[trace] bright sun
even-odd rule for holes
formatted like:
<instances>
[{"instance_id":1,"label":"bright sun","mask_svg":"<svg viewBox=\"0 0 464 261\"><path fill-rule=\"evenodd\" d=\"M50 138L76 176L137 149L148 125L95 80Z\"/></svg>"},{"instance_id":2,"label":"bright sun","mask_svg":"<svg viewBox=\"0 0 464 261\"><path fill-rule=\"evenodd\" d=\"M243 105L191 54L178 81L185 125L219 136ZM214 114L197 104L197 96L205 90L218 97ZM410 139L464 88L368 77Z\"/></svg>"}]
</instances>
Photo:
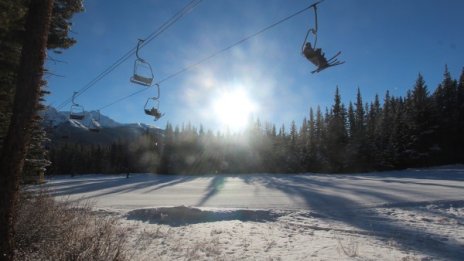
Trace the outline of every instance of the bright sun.
<instances>
[{"instance_id":1,"label":"bright sun","mask_svg":"<svg viewBox=\"0 0 464 261\"><path fill-rule=\"evenodd\" d=\"M212 105L213 111L215 115L217 122L221 125L220 128L225 128L231 131L235 132L244 130L248 123L251 116L255 113L257 108L256 104L252 101L250 97L246 91L242 89L236 89L228 91L222 91L214 101Z\"/></svg>"}]
</instances>

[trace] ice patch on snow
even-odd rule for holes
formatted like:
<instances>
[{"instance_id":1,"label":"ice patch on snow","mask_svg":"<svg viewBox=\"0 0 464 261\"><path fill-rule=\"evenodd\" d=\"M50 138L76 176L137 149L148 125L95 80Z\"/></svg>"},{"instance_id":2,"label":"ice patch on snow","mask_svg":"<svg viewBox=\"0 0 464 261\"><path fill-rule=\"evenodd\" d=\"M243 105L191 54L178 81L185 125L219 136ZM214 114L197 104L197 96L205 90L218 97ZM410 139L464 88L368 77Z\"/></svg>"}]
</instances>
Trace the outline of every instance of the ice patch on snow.
<instances>
[{"instance_id":1,"label":"ice patch on snow","mask_svg":"<svg viewBox=\"0 0 464 261\"><path fill-rule=\"evenodd\" d=\"M251 210L247 209L225 210L216 211L214 210L203 210L196 208L181 206L175 207L151 208L137 209L130 211L126 214L126 218L130 220L137 220L152 223L169 225L174 227L201 223L236 220L244 222L250 221L259 222L274 222L282 215L278 213L270 210Z\"/></svg>"}]
</instances>

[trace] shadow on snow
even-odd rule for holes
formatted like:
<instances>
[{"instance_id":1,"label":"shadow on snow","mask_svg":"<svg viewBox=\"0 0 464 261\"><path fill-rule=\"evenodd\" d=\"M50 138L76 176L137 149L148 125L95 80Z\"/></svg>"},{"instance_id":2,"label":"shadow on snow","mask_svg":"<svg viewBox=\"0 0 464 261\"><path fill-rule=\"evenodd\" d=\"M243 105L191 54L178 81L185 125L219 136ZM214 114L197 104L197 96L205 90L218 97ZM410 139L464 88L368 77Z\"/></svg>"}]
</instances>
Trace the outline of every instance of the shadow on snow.
<instances>
[{"instance_id":1,"label":"shadow on snow","mask_svg":"<svg viewBox=\"0 0 464 261\"><path fill-rule=\"evenodd\" d=\"M412 249L422 253L431 254L449 260L461 260L464 255L464 247L453 241L442 242L439 235L414 229L398 223L393 219L382 217L372 211L377 207L387 208L397 206L408 206L415 207L425 204L420 202L407 202L407 195L415 194L419 198L423 195L418 191L407 191L407 188L401 189L389 185L385 190L393 192L386 194L373 185L371 189L368 185L362 186L341 186L334 182L330 182L332 178L336 179L342 176L322 175L328 177L328 181L317 180L317 175L313 176L307 175L302 176L296 175L277 175L261 176L245 175L240 177L248 184L278 190L290 196L302 198L308 208L324 217L347 224L364 231L386 242L391 239L395 240L408 250ZM376 206L368 206L362 205L355 200L358 195L395 203ZM464 204L464 200L440 201L440 204L459 205ZM463 178L453 175L447 178L460 180ZM350 179L350 176L343 176L344 179Z\"/></svg>"},{"instance_id":2,"label":"shadow on snow","mask_svg":"<svg viewBox=\"0 0 464 261\"><path fill-rule=\"evenodd\" d=\"M126 218L130 220L137 220L152 223L169 225L174 227L201 223L236 220L244 222L250 221L257 222L267 222L276 221L280 215L269 210L246 210L242 209L238 210L214 211L202 210L195 208L191 208L183 206L178 207L164 208L149 208L132 210L126 214Z\"/></svg>"}]
</instances>

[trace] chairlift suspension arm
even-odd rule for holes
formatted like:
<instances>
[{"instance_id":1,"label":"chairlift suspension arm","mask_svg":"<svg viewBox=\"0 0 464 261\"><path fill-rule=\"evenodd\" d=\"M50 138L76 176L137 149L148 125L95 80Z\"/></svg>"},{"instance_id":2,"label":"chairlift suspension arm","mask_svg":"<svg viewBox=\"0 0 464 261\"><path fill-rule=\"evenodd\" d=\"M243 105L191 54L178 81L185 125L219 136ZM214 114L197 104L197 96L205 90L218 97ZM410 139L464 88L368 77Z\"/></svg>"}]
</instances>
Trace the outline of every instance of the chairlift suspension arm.
<instances>
[{"instance_id":1,"label":"chairlift suspension arm","mask_svg":"<svg viewBox=\"0 0 464 261\"><path fill-rule=\"evenodd\" d=\"M316 5L312 8L314 9L315 21L315 29L312 30L314 31L312 31L315 36L314 44L313 48L316 48L317 40L318 24L317 9L317 5Z\"/></svg>"},{"instance_id":2,"label":"chairlift suspension arm","mask_svg":"<svg viewBox=\"0 0 464 261\"><path fill-rule=\"evenodd\" d=\"M309 28L305 37L304 42L303 40L302 50L304 50L304 48L310 33L312 33L315 37L315 39L312 48L316 49L317 41L318 23L317 9L317 5L322 2L324 1L322 0L320 1L319 1L310 6L310 8L313 8L315 20L315 27L313 28Z\"/></svg>"},{"instance_id":3,"label":"chairlift suspension arm","mask_svg":"<svg viewBox=\"0 0 464 261\"><path fill-rule=\"evenodd\" d=\"M144 59L140 58L139 54L139 50L141 45L145 40L141 39L138 39L138 42L136 50L136 55L137 59L138 59L144 62Z\"/></svg>"},{"instance_id":4,"label":"chairlift suspension arm","mask_svg":"<svg viewBox=\"0 0 464 261\"><path fill-rule=\"evenodd\" d=\"M72 98L72 104L74 105L78 105L79 104L75 103L75 96L79 93L75 91L74 92Z\"/></svg>"},{"instance_id":5,"label":"chairlift suspension arm","mask_svg":"<svg viewBox=\"0 0 464 261\"><path fill-rule=\"evenodd\" d=\"M160 97L160 88L159 84L155 84L154 86L156 87L157 91L157 96L152 98L155 100L158 100Z\"/></svg>"}]
</instances>

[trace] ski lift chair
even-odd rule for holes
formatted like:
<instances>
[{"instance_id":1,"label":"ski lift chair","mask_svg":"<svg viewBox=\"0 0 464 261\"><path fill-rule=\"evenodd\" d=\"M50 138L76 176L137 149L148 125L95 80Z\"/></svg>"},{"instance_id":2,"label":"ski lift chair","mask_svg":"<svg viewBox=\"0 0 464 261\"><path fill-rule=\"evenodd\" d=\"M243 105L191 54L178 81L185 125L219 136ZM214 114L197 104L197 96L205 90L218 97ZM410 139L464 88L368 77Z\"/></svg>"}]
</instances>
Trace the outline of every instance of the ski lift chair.
<instances>
[{"instance_id":1,"label":"ski lift chair","mask_svg":"<svg viewBox=\"0 0 464 261\"><path fill-rule=\"evenodd\" d=\"M96 117L95 117L91 115L91 118L88 126L88 130L92 132L99 132L101 130L100 117L100 113L101 112L97 111Z\"/></svg>"},{"instance_id":2,"label":"ski lift chair","mask_svg":"<svg viewBox=\"0 0 464 261\"><path fill-rule=\"evenodd\" d=\"M134 63L133 75L130 79L131 82L144 86L148 87L152 86L152 85L154 78L153 71L150 64L143 59L139 56L139 51L141 43L145 40L139 39L139 41L137 45L136 56L137 58Z\"/></svg>"},{"instance_id":3,"label":"ski lift chair","mask_svg":"<svg viewBox=\"0 0 464 261\"><path fill-rule=\"evenodd\" d=\"M75 97L78 92L74 92L73 96L72 97L72 105L71 105L69 118L75 120L81 120L85 118L85 112L84 107L79 105L80 104L75 103Z\"/></svg>"},{"instance_id":4,"label":"ski lift chair","mask_svg":"<svg viewBox=\"0 0 464 261\"><path fill-rule=\"evenodd\" d=\"M71 106L69 118L75 120L83 120L85 117L85 112L83 107L78 104L75 104L71 105Z\"/></svg>"},{"instance_id":5,"label":"ski lift chair","mask_svg":"<svg viewBox=\"0 0 464 261\"><path fill-rule=\"evenodd\" d=\"M146 103L144 107L144 110L147 115L153 116L155 121L159 120L163 115L164 117L164 113L161 113L159 109L159 101L155 99L151 98L149 98Z\"/></svg>"},{"instance_id":6,"label":"ski lift chair","mask_svg":"<svg viewBox=\"0 0 464 261\"><path fill-rule=\"evenodd\" d=\"M303 42L302 49L302 54L312 63L318 68L310 73L319 72L327 68L345 63L344 61L338 61L337 58L342 52L339 52L331 58L327 60L324 53L320 48L316 48L317 40L318 23L317 12L317 5L323 1L319 1L311 6L314 10L315 22L315 28L309 28ZM314 41L312 46L308 39L310 33L314 35Z\"/></svg>"}]
</instances>

